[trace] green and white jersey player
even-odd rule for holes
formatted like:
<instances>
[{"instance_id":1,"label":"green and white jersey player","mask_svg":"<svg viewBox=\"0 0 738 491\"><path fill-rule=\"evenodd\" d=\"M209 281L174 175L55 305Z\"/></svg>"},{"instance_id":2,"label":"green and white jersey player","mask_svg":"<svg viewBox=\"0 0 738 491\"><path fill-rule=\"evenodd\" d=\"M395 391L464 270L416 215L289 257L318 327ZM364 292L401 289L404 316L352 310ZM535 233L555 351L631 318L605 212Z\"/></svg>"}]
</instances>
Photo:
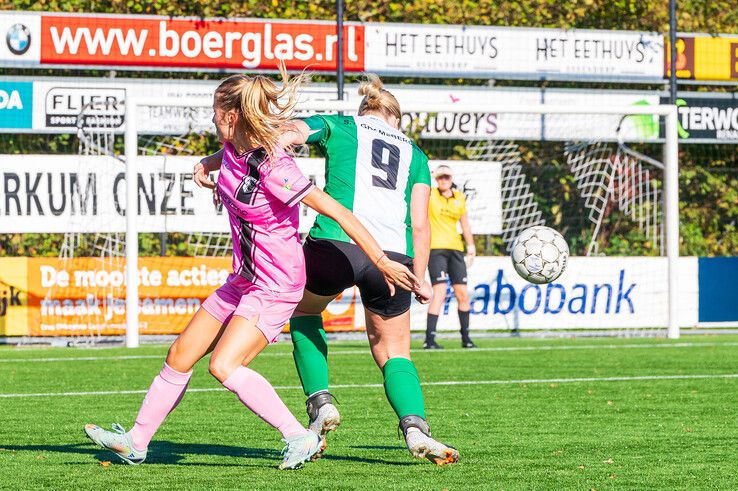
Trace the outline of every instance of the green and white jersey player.
<instances>
[{"instance_id":1,"label":"green and white jersey player","mask_svg":"<svg viewBox=\"0 0 738 491\"><path fill-rule=\"evenodd\" d=\"M318 216L304 245L307 279L304 295L290 321L296 367L307 398L306 404L311 428L323 437L340 424L340 416L333 402L328 383L327 345L321 314L330 301L346 289L356 285L361 294L371 352L383 375L386 395L397 416L411 454L441 465L458 461L458 451L430 437L418 373L410 357L410 314L411 292L387 284L371 260L378 263L378 258L368 258L329 217ZM430 229L428 219L428 205L430 193L430 174L427 157L412 140L399 131L401 116L399 104L392 94L383 88L378 77L370 75L358 90L363 97L357 116L317 115L294 122L293 128L280 139L285 146L306 143L315 145L326 157L326 182L324 191L350 210L378 241L386 257L411 267L417 278L424 278L430 250ZM425 304L430 300L432 290L428 282L421 280L415 291L416 298Z\"/></svg>"},{"instance_id":2,"label":"green and white jersey player","mask_svg":"<svg viewBox=\"0 0 738 491\"><path fill-rule=\"evenodd\" d=\"M324 190L356 215L378 241L384 250L392 251L414 257L410 206L413 188L417 184L431 185L427 157L415 143L378 116L372 115L357 116L317 115L303 120L310 132L306 143L317 146L326 158L326 182ZM310 236L316 239L328 239L351 242L346 234L334 220L320 214L310 232Z\"/></svg>"}]
</instances>

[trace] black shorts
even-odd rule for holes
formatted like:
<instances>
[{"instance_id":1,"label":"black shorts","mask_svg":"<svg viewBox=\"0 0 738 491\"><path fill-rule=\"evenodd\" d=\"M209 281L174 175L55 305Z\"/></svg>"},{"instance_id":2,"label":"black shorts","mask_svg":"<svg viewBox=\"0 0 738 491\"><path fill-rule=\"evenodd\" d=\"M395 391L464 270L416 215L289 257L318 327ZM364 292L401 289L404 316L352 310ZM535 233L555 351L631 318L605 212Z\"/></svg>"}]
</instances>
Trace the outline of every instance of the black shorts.
<instances>
[{"instance_id":1,"label":"black shorts","mask_svg":"<svg viewBox=\"0 0 738 491\"><path fill-rule=\"evenodd\" d=\"M449 278L452 285L463 284L467 284L467 272L462 251L447 249L432 249L430 253L428 267L432 285L446 282Z\"/></svg>"},{"instance_id":2,"label":"black shorts","mask_svg":"<svg viewBox=\"0 0 738 491\"><path fill-rule=\"evenodd\" d=\"M411 302L411 292L396 286L395 296L390 296L389 289L382 274L358 246L350 243L325 239L316 239L308 236L303 248L306 264L306 289L315 295L329 296L336 295L355 285L359 287L363 306L373 313L388 317L395 317L409 310ZM389 258L405 265L412 270L412 259L405 255L389 251L385 251Z\"/></svg>"}]
</instances>

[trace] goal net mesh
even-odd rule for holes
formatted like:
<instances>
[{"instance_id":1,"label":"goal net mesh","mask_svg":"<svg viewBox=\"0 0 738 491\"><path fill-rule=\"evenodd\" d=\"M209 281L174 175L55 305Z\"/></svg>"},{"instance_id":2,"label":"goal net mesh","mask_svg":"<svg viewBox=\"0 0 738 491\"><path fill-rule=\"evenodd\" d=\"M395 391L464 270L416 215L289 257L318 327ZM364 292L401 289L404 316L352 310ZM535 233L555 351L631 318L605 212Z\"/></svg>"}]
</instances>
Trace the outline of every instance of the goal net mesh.
<instances>
[{"instance_id":1,"label":"goal net mesh","mask_svg":"<svg viewBox=\"0 0 738 491\"><path fill-rule=\"evenodd\" d=\"M659 116L577 115L573 107L572 114L554 115L538 112L495 115L499 131L464 136L436 130L441 113L414 113L403 121L405 130L429 156L431 169L441 162L454 168L456 186L467 195L470 219L479 257L469 273L473 310L483 310L490 315L474 316L473 329L527 330L542 333L569 332L565 319L546 328L544 310L592 314L632 308L629 296L624 304L617 278L598 284L598 276L576 261L570 266L573 286L557 297L544 286L538 290L536 301L524 286L502 262L517 234L530 226L545 225L558 229L567 240L573 257L633 256L639 258L664 255L662 133ZM153 191L155 180L175 174L176 184L161 184L163 194L178 192L184 210L186 200L207 195L209 191L195 188L186 172L202 156L219 148L209 128L212 115L208 108L197 106L181 112L154 104L138 107L140 132L138 140L139 192L139 214L143 229L138 238L143 254L198 258L226 261L232 251L226 217L212 213L198 218L201 230L181 226L186 216L163 217L163 227L146 227L148 218L141 208L150 201L155 215L168 208ZM89 217L70 218L69 231L64 234L60 261L83 257L96 264L91 268L111 272L122 267L125 255L125 216L120 212L110 227L110 216L92 224ZM78 129L80 171L92 165L111 182L126 171L121 126L85 113L88 107L79 114ZM641 335L660 332L666 308L659 308L649 305L643 330L633 318L621 325L617 319L600 325L585 320L569 326L581 330L588 326L611 335ZM122 333L121 317L102 310L90 309L74 333L76 342L94 342L103 333ZM647 262L640 266L639 289L655 292L658 299L663 299L667 288L662 271L664 263ZM112 309L125 297L124 286L101 282L80 287L77 298L113 301ZM321 158L313 148L303 147L291 149L303 171L319 184L323 182ZM354 293L342 296L354 306L334 308L338 316L352 316L355 326L361 327L363 319ZM301 233L308 231L313 214L303 209ZM572 296L578 284L589 287L577 304ZM456 303L449 294L443 313L453 312ZM177 124L162 124L163 130L151 121L152 115ZM413 328L424 328L424 317L414 315ZM441 329L457 329L451 314L448 323L440 323ZM58 292L50 288L47 295L50 306ZM73 221L85 219L85 227L78 227ZM157 327L140 332L161 332ZM180 320L173 332L185 326Z\"/></svg>"}]
</instances>

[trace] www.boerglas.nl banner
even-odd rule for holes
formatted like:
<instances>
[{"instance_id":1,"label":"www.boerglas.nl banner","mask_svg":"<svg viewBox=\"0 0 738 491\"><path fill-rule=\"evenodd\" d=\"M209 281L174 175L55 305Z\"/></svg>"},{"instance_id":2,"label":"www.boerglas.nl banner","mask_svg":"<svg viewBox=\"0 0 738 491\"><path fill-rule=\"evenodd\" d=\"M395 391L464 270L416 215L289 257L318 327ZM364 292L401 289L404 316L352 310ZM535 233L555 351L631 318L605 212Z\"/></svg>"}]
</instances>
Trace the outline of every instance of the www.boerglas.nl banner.
<instances>
[{"instance_id":1,"label":"www.boerglas.nl banner","mask_svg":"<svg viewBox=\"0 0 738 491\"><path fill-rule=\"evenodd\" d=\"M8 41L0 44L0 67L92 67L139 70L275 70L280 59L292 70L336 71L336 23L323 21L176 18L153 16L5 12L0 14L0 34ZM663 35L649 32L543 29L477 26L346 22L344 26L344 69L349 72L369 71L384 75L457 77L462 72L468 77L485 77L617 80L638 82L662 80L664 75Z\"/></svg>"}]
</instances>

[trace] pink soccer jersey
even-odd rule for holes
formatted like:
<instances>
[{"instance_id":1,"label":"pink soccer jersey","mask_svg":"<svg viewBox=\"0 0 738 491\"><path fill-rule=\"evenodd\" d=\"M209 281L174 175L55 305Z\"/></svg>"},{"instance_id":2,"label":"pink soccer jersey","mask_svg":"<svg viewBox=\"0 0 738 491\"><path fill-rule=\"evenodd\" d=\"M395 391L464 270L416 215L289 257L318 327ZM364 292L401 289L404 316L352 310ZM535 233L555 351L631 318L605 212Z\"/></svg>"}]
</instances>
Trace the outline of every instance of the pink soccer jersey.
<instances>
[{"instance_id":1,"label":"pink soccer jersey","mask_svg":"<svg viewBox=\"0 0 738 491\"><path fill-rule=\"evenodd\" d=\"M301 172L292 158L280 150L272 164L263 148L257 148L243 155L236 155L235 147L226 142L216 189L229 216L233 245L233 271L246 280L278 292L290 292L303 289L305 282L305 269L303 252L298 233L300 200L315 187Z\"/></svg>"}]
</instances>

